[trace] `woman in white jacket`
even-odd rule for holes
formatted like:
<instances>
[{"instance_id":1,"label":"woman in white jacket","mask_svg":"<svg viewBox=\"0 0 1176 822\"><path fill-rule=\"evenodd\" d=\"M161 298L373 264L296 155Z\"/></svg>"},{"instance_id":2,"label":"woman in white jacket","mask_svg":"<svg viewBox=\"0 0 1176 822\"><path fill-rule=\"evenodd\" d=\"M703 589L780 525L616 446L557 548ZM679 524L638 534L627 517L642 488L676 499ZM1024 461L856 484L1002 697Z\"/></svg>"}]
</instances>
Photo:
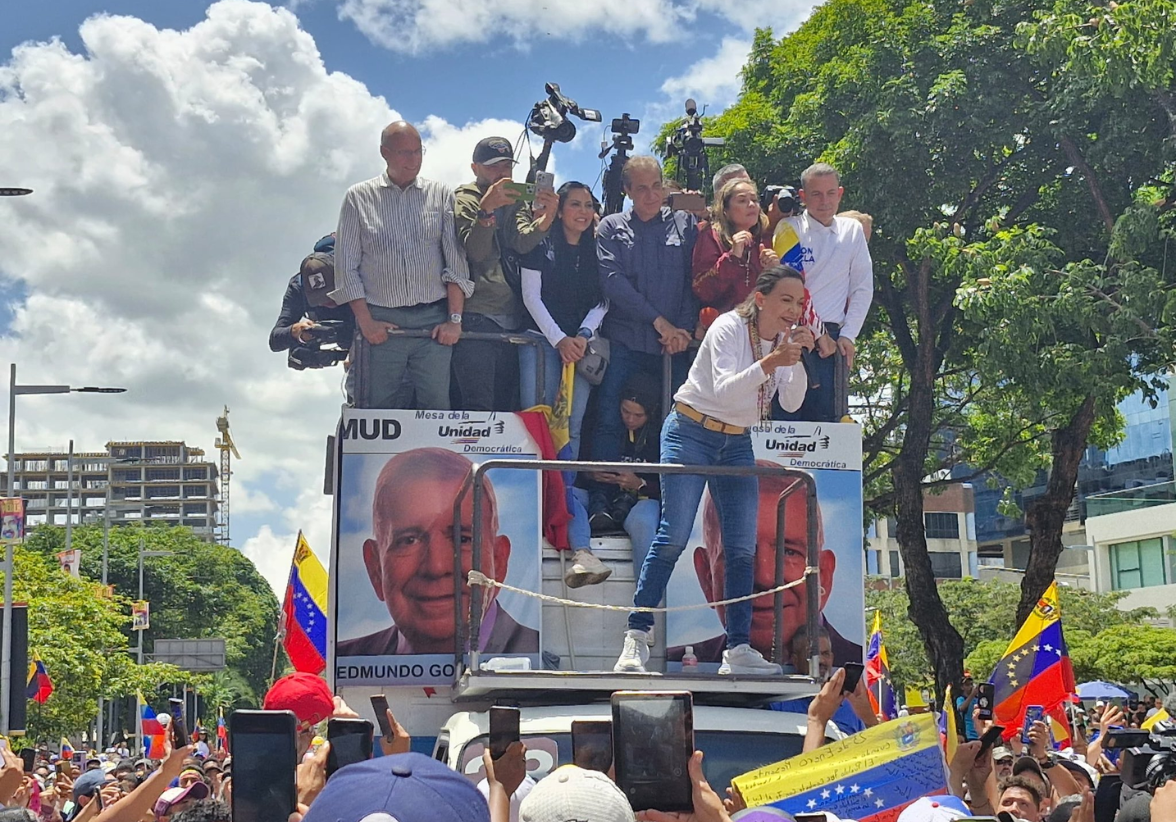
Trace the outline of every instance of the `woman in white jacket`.
<instances>
[{"instance_id":1,"label":"woman in white jacket","mask_svg":"<svg viewBox=\"0 0 1176 822\"><path fill-rule=\"evenodd\" d=\"M778 393L782 407L789 412L799 408L807 390L807 378L800 360L801 351L814 343L810 329L800 325L807 310L803 277L791 267L776 266L760 273L753 291L741 305L717 318L708 330L687 379L674 396L675 403L664 423L661 436L662 463L715 466L755 466L750 427L770 418L772 400ZM751 595L753 589L759 481L753 476L707 477L703 475L663 475L661 522L641 571L633 604L638 607L655 607L662 601L671 573L690 536L703 490L708 483L719 514L725 562L725 599ZM727 644L719 674L780 674L780 666L768 662L750 645L751 601L726 607ZM631 612L623 650L614 668L618 671L644 671L652 641L653 613Z\"/></svg>"}]
</instances>

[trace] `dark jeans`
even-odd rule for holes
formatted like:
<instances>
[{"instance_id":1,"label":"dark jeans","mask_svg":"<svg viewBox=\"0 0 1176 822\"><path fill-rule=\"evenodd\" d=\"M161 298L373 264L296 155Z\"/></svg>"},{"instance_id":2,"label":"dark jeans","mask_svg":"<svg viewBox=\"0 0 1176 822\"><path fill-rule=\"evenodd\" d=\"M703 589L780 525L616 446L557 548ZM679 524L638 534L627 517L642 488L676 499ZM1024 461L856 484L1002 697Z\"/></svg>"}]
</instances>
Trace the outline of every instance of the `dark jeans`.
<instances>
[{"instance_id":1,"label":"dark jeans","mask_svg":"<svg viewBox=\"0 0 1176 822\"><path fill-rule=\"evenodd\" d=\"M813 356L806 358L806 368L811 364L815 366L815 374L809 376L816 378L809 380L810 384L818 382L818 387L810 387L800 408L794 412L788 412L783 409L777 396L772 403L772 420L834 422L839 420L835 413L834 403L835 393L835 369L836 353L824 358L817 355L814 350ZM830 337L835 341L839 339L840 325L833 323L826 323L825 328Z\"/></svg>"},{"instance_id":2,"label":"dark jeans","mask_svg":"<svg viewBox=\"0 0 1176 822\"><path fill-rule=\"evenodd\" d=\"M659 387L659 398L661 394L662 355L635 351L614 340L610 340L610 361L601 383L595 390L598 406L598 416L590 451L592 460L616 460L621 453L621 445L625 430L620 415L621 396L626 383L633 374L644 371L650 380ZM691 352L673 355L671 395L685 382L689 369ZM662 407L658 412L663 415L669 411Z\"/></svg>"},{"instance_id":3,"label":"dark jeans","mask_svg":"<svg viewBox=\"0 0 1176 822\"><path fill-rule=\"evenodd\" d=\"M453 383L451 393L454 408L473 411L511 411L515 409L519 393L518 353L512 343L477 340L468 340L463 338L454 346L452 360ZM462 332L502 333L506 330L484 315L473 313L463 315Z\"/></svg>"}]
</instances>

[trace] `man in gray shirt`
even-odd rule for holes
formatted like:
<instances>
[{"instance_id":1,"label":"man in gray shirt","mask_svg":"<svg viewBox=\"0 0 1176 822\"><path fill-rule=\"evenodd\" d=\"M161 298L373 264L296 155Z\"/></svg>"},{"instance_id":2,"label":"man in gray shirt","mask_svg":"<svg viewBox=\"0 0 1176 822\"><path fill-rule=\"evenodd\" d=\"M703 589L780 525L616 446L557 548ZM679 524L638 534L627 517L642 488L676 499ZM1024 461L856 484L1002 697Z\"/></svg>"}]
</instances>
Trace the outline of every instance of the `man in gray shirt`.
<instances>
[{"instance_id":1,"label":"man in gray shirt","mask_svg":"<svg viewBox=\"0 0 1176 822\"><path fill-rule=\"evenodd\" d=\"M424 157L420 135L411 124L400 120L387 126L381 134L380 152L387 170L378 177L353 185L347 192L340 212L335 253L337 288L330 296L338 305L350 304L359 330L352 351L356 406L372 408L407 408L414 399L416 408L449 410L449 381L452 347L460 338L464 300L474 291L466 260L457 238L454 220L454 193L443 184L417 177ZM387 331L397 329L431 329L430 337L389 337Z\"/></svg>"}]
</instances>

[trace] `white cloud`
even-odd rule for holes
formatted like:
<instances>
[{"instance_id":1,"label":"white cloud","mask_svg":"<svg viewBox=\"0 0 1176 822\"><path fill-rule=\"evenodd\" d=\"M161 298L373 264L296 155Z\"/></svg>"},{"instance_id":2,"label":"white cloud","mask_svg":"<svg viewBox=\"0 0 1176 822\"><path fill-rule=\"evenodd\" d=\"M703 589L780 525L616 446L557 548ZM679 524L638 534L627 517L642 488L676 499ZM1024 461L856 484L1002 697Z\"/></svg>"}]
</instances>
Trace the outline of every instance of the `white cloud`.
<instances>
[{"instance_id":1,"label":"white cloud","mask_svg":"<svg viewBox=\"0 0 1176 822\"><path fill-rule=\"evenodd\" d=\"M458 44L487 42L505 37L523 49L536 36L578 40L597 33L661 42L673 41L680 33L679 26L693 19L693 4L671 0L514 0L506 3L488 3L483 0L343 0L339 5L339 18L351 20L363 34L376 44L400 52L415 53Z\"/></svg>"},{"instance_id":2,"label":"white cloud","mask_svg":"<svg viewBox=\"0 0 1176 822\"><path fill-rule=\"evenodd\" d=\"M708 105L712 114L735 101L741 88L740 73L747 61L751 46L751 40L735 37L727 37L722 40L716 53L708 57L698 60L681 74L667 79L659 89L679 107L687 97L695 97L700 107ZM674 116L680 116L679 110Z\"/></svg>"},{"instance_id":3,"label":"white cloud","mask_svg":"<svg viewBox=\"0 0 1176 822\"><path fill-rule=\"evenodd\" d=\"M331 498L322 494L320 489L308 488L299 494L295 505L285 510L280 524L262 526L258 533L245 540L241 547L242 553L253 561L259 572L270 584L281 601L284 595L297 535L299 529L325 568L330 568L332 507ZM274 527L281 529L275 533Z\"/></svg>"},{"instance_id":4,"label":"white cloud","mask_svg":"<svg viewBox=\"0 0 1176 822\"><path fill-rule=\"evenodd\" d=\"M234 541L263 563L267 578L283 585L297 528L316 534L312 544L326 558L331 514L321 493L324 441L339 413L341 369L295 373L265 343L287 281L316 239L333 228L346 185L379 173L378 134L397 112L348 75L327 71L313 40L290 11L244 0L223 0L208 8L206 19L184 31L162 30L135 18L103 15L86 20L80 31L84 52L75 55L60 42L24 43L0 69L0 148L6 184L31 186L33 196L0 202L0 275L22 299L0 344L0 362L18 362L20 381L125 386L129 393L116 396L21 397L17 417L17 447L74 440L82 451L119 439L183 439L214 454L214 421L226 404L242 459L234 461L233 509L265 524L256 535L233 528ZM500 121L453 126L431 117L421 126L428 149L426 173L453 184L467 180L473 142L489 133L517 134L522 124Z\"/></svg>"}]
</instances>

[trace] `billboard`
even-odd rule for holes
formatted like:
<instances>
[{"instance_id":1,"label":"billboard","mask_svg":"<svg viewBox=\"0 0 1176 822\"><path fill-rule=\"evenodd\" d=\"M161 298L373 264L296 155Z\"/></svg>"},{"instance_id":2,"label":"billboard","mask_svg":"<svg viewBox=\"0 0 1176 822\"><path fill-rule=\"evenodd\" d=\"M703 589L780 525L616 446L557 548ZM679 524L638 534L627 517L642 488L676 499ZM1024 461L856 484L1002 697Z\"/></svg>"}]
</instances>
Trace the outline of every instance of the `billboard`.
<instances>
[{"instance_id":1,"label":"billboard","mask_svg":"<svg viewBox=\"0 0 1176 822\"><path fill-rule=\"evenodd\" d=\"M775 586L776 506L781 492L807 476L815 482L819 523L821 608L821 643L827 659L831 652L833 665L862 660L865 635L864 608L863 526L860 427L849 423L772 422L753 428L752 436L757 463L780 465L791 470L786 478L760 477L754 592L769 590ZM697 605L724 599L721 529L709 492L704 495L686 551L676 565L667 589L666 606ZM712 608L667 613L667 670L680 672L683 653L691 645L702 672L716 672L727 640L722 611ZM789 496L786 509L785 582L802 578L806 563L806 488L802 486ZM767 658L771 656L773 637L773 595L766 595L753 601L751 644ZM803 585L785 591L781 627L786 655L798 629L803 634L807 596Z\"/></svg>"},{"instance_id":2,"label":"billboard","mask_svg":"<svg viewBox=\"0 0 1176 822\"><path fill-rule=\"evenodd\" d=\"M334 681L336 685L450 685L457 631L454 622L454 554L461 547L464 577L472 565L472 494L466 494L460 535L453 532L453 508L459 489L476 462L494 458L536 459L540 451L518 414L489 412L346 409L341 422L330 578ZM482 572L507 584L532 591L540 590L541 526L540 473L497 470L486 475L481 544ZM485 594L479 648L487 657L526 656L539 668L540 606L536 599L496 589ZM463 586L463 608L468 612L469 586Z\"/></svg>"}]
</instances>

